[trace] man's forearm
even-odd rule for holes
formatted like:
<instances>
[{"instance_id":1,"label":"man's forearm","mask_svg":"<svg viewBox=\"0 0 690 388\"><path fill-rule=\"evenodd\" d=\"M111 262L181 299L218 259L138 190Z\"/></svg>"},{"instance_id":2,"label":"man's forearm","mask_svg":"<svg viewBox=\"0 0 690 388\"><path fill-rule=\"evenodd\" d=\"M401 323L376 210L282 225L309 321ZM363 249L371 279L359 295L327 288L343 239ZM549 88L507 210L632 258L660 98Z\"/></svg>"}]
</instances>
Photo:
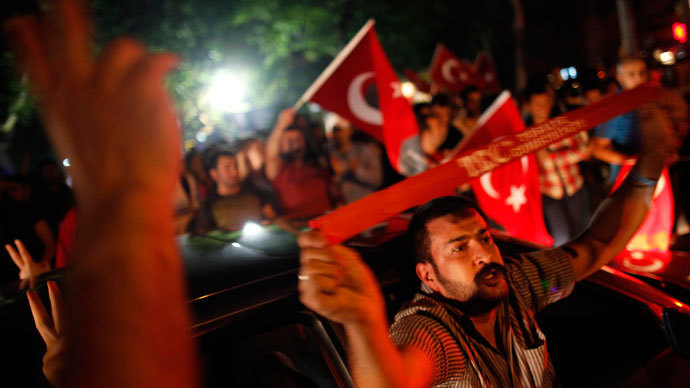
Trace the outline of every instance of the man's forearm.
<instances>
[{"instance_id":1,"label":"man's forearm","mask_svg":"<svg viewBox=\"0 0 690 388\"><path fill-rule=\"evenodd\" d=\"M280 139L285 129L281 126L277 125L271 133L266 143L266 161L265 172L268 179L272 181L277 178L278 175L282 166L282 163L280 159Z\"/></svg>"},{"instance_id":2,"label":"man's forearm","mask_svg":"<svg viewBox=\"0 0 690 388\"><path fill-rule=\"evenodd\" d=\"M348 339L348 355L350 366L356 386L360 388L376 387L381 388L387 387L396 388L415 388L428 386L431 375L431 367L426 356L420 349L412 348L402 352L389 338L387 324L384 320L369 325L349 326L345 327Z\"/></svg>"},{"instance_id":3,"label":"man's forearm","mask_svg":"<svg viewBox=\"0 0 690 388\"><path fill-rule=\"evenodd\" d=\"M574 245L589 251L584 256L590 263L583 263L576 260L573 264L579 279L586 277L611 260L623 249L645 219L655 188L651 181L659 180L668 152L667 144L664 139L664 130L662 118L653 116L659 115L658 111L649 110L642 113L641 124L646 126L643 138L643 149L636 164L623 183L612 196L603 201L592 218L588 230L575 241Z\"/></svg>"},{"instance_id":4,"label":"man's forearm","mask_svg":"<svg viewBox=\"0 0 690 388\"><path fill-rule=\"evenodd\" d=\"M67 386L87 386L89 382L98 381L100 387L114 386L195 386L196 366L183 285L182 264L174 242L174 227L170 203L145 193L126 193L121 197L84 206L80 218L80 224L68 293L71 324L68 331L73 359L67 372ZM112 363L120 359L122 364Z\"/></svg>"}]
</instances>

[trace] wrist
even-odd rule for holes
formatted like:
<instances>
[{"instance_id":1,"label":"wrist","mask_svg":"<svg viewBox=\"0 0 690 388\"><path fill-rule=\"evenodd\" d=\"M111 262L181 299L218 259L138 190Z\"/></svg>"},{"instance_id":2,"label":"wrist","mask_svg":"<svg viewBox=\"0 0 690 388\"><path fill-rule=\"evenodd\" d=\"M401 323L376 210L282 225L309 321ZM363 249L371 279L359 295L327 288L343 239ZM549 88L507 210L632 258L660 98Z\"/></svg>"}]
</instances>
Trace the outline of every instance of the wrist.
<instances>
[{"instance_id":1,"label":"wrist","mask_svg":"<svg viewBox=\"0 0 690 388\"><path fill-rule=\"evenodd\" d=\"M387 319L384 317L379 317L378 314L358 321L351 322L344 324L344 328L347 335L351 336L367 338L377 338L388 332L388 328Z\"/></svg>"},{"instance_id":2,"label":"wrist","mask_svg":"<svg viewBox=\"0 0 690 388\"><path fill-rule=\"evenodd\" d=\"M113 191L104 195L85 198L78 197L78 207L80 224L91 224L95 225L106 224L129 224L133 227L139 224L149 227L166 228L174 223L165 221L173 218L172 194L167 191L154 191L146 189L126 188L126 189Z\"/></svg>"},{"instance_id":3,"label":"wrist","mask_svg":"<svg viewBox=\"0 0 690 388\"><path fill-rule=\"evenodd\" d=\"M379 303L373 303L370 299L366 307L359 313L359 319L353 320L344 324L346 331L356 332L361 334L372 335L379 333L383 330L383 331L387 332L388 328L385 306L382 301Z\"/></svg>"}]
</instances>

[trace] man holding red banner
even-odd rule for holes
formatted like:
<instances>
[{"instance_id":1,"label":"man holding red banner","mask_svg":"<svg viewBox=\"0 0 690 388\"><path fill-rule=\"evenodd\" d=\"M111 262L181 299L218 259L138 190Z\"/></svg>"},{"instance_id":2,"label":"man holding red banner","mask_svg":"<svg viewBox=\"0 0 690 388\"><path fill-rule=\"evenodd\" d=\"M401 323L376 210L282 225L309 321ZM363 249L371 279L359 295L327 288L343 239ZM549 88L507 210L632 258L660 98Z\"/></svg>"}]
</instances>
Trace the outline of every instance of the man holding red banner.
<instances>
[{"instance_id":1,"label":"man holding red banner","mask_svg":"<svg viewBox=\"0 0 690 388\"><path fill-rule=\"evenodd\" d=\"M637 111L643 141L643 150L634 168L616 192L602 203L590 223L590 227L577 238L560 247L521 256L516 259L502 257L492 239L484 220L474 206L456 197L436 198L418 209L409 227L416 272L422 283L421 289L410 304L398 313L388 336L384 300L374 276L355 251L340 245L329 245L325 236L315 230L301 235L299 241L302 250L299 289L302 303L329 319L343 324L348 338L350 363L357 387L498 386L552 386L557 380L545 346L545 339L532 316L547 305L568 296L577 280L582 280L610 261L624 247L644 218L668 153L669 136L665 136L668 124L655 106L647 105Z\"/></svg>"}]
</instances>

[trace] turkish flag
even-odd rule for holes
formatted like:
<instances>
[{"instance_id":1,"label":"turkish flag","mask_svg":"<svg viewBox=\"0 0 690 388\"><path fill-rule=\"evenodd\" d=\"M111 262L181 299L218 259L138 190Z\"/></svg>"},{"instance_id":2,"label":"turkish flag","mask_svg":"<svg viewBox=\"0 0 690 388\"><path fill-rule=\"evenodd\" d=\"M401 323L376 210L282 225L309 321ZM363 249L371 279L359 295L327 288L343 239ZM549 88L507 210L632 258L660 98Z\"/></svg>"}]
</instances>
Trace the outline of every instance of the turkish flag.
<instances>
[{"instance_id":1,"label":"turkish flag","mask_svg":"<svg viewBox=\"0 0 690 388\"><path fill-rule=\"evenodd\" d=\"M673 225L674 209L673 196L668 171L665 167L657 184L649 210L645 219L636 233L628 243L624 251L619 254L615 260L618 264L638 270L644 270L644 272L657 272L664 268L658 263L665 263L659 258L664 258L669 252L670 239ZM612 192L616 190L622 183L627 175L635 164L634 159L624 163L614 185ZM645 255L634 254L641 251L645 252Z\"/></svg>"},{"instance_id":2,"label":"turkish flag","mask_svg":"<svg viewBox=\"0 0 690 388\"><path fill-rule=\"evenodd\" d=\"M391 164L397 169L401 147L404 141L418 133L416 118L409 103L402 93L400 82L379 42L373 27L374 21L370 20L348 44L320 76L301 99L315 102L328 111L332 111L349 120L356 127L366 132L384 144Z\"/></svg>"},{"instance_id":3,"label":"turkish flag","mask_svg":"<svg viewBox=\"0 0 690 388\"><path fill-rule=\"evenodd\" d=\"M458 92L468 85L477 85L479 81L472 66L453 54L442 44L438 44L431 63L429 72L432 82L437 86L443 89L447 89L452 92Z\"/></svg>"},{"instance_id":4,"label":"turkish flag","mask_svg":"<svg viewBox=\"0 0 690 388\"><path fill-rule=\"evenodd\" d=\"M479 52L476 58L473 66L478 82L478 87L481 89L491 93L497 93L501 91L500 84L498 80L498 76L493 61L484 52Z\"/></svg>"},{"instance_id":5,"label":"turkish flag","mask_svg":"<svg viewBox=\"0 0 690 388\"><path fill-rule=\"evenodd\" d=\"M510 235L549 246L553 244L553 240L546 230L543 217L536 159L533 153L487 173L470 182L480 207L488 216L503 226ZM499 138L521 132L525 127L518 110L509 92L505 90L480 117L475 128L458 146L454 153L467 151L487 144Z\"/></svg>"}]
</instances>

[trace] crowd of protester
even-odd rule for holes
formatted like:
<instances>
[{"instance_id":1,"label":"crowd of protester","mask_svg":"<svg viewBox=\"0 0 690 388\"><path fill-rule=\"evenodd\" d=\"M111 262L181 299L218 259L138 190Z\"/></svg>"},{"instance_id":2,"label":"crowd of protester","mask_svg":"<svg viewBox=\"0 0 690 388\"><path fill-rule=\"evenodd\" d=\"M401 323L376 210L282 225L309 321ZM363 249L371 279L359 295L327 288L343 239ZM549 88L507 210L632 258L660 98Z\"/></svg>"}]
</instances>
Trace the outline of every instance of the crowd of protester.
<instances>
[{"instance_id":1,"label":"crowd of protester","mask_svg":"<svg viewBox=\"0 0 690 388\"><path fill-rule=\"evenodd\" d=\"M184 167L176 185L173 206L176 233L204 234L214 230L238 230L248 221L268 223L282 221L301 227L309 219L342 205L355 201L408 176L420 173L436 166L476 127L479 116L496 97L470 84L459 93L441 91L430 97L429 101L412 104L420 133L403 144L399 174L391 166L382 145L338 115L331 113L313 121L289 108L279 113L274 128L268 133L256 130L254 137L201 144L187 151L183 161ZM634 111L536 152L540 181L532 183L540 187L545 224L556 245L566 242L584 229L592 211L611 189L622 163L639 153L639 138ZM52 269L64 266L72 253L76 230L77 211L73 206L72 193L62 169L55 161L45 160L29 174L4 174L0 186L3 213L2 244L15 244L15 240L22 241L36 262L49 262ZM526 125L538 124L567 111L599 100L607 95L630 89L648 81L646 63L639 59L625 59L618 64L616 78L601 80L594 76L584 79L578 91L552 75L538 74L531 77L525 90L518 94L520 108ZM687 152L687 104L678 94L667 113L672 120L677 137L677 152ZM674 168L673 185L677 200L676 217L682 220L687 208L685 169ZM0 274L4 282L16 279L16 269L6 256ZM464 185L456 191L471 195L470 185Z\"/></svg>"},{"instance_id":2,"label":"crowd of protester","mask_svg":"<svg viewBox=\"0 0 690 388\"><path fill-rule=\"evenodd\" d=\"M325 128L290 109L282 111L268 137L205 145L182 157L178 123L162 79L179 61L174 55L149 52L131 39L116 40L97 58L91 57L89 30L78 2L57 1L48 19L17 18L7 28L16 34L18 62L25 67L50 139L61 157L75 157L68 172L73 178L77 204L56 162L41 163L29 176L9 175L1 178L2 237L7 253L2 276L27 279L56 266L70 265L65 305L55 283L48 282L52 320L34 290L27 293L37 327L47 346L43 373L55 386L195 386L199 373L186 309L182 266L173 242L174 234L240 229L246 221L272 222L283 219L297 224L383 188L400 177L392 176L382 146L365 137L342 118L329 119ZM528 259L516 311L525 319L515 319L517 330L494 325L495 321L473 322L494 348L509 331L538 345L518 350L545 352L543 339L524 300L543 305L567 295L575 282L600 268L623 246L643 220L666 158L665 123L658 108L648 106L629 117L623 117L543 149L537 156L545 222L557 241L570 241L561 248L533 253L534 261ZM301 234L302 260L299 278L302 302L318 313L345 325L348 337L369 324L352 342L354 379L375 382L382 376L400 386L409 371L419 372L420 382L430 382L432 361L417 342L409 320L397 320L391 333L396 343L410 343L415 362L405 365L397 347L388 338L382 298L375 279L355 253L342 246L328 246L324 236L315 231ZM424 204L411 221L411 232L416 242L417 273L426 287L467 303L466 289L451 289L445 277L480 276L486 289L498 285L507 271L480 214L458 197L445 197ZM413 175L437 166L476 127L478 118L492 97L471 86L458 95L437 92L428 103L414 105L420 132L403 148L403 175ZM535 75L520 98L527 123L541 123L558 114L614 92L596 83L582 85L584 96L575 95L555 79ZM581 168L595 157L614 166L640 152L638 168L596 215L589 231L574 241L595 202L592 186L598 182L606 193L618 169L607 165L597 180L586 176L597 169ZM440 261L424 240L445 241L450 241L484 251L472 258L480 272L457 270L457 261ZM677 152L686 149L687 109L684 100L669 98L663 108L676 134ZM617 82L624 91L646 81L648 71L642 61L628 58L619 64ZM537 359L524 369L521 377L550 382L554 375L543 375L544 355L522 355L520 359ZM472 235L459 238L451 234L461 218L471 221ZM490 299L489 313L511 293L505 285ZM537 275L545 271L555 277L550 292ZM318 274L347 280L342 282L316 282ZM480 381L492 371L472 366ZM344 299L340 288L353 283Z\"/></svg>"}]
</instances>

